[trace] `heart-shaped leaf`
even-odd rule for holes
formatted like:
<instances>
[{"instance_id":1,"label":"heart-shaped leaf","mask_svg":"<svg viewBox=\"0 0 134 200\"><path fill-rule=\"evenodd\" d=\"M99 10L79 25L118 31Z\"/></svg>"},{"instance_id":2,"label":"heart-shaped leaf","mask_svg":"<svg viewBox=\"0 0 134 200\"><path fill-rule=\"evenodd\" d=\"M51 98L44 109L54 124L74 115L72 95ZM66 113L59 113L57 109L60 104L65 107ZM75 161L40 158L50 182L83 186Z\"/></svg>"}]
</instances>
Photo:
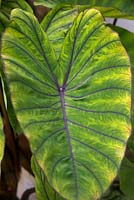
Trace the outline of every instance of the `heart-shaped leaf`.
<instances>
[{"instance_id":1,"label":"heart-shaped leaf","mask_svg":"<svg viewBox=\"0 0 134 200\"><path fill-rule=\"evenodd\" d=\"M131 94L130 65L128 56L119 39L118 35L106 26L100 13L94 9L84 11L80 13L67 33L62 48L58 62L53 49L48 39L47 35L43 30L33 15L16 8L12 13L12 22L4 34L2 44L2 55L5 66L5 70L8 84L9 84L12 101L19 121L30 142L33 154L36 159L37 164L42 170L50 186L54 188L63 198L70 200L81 200L85 199L94 200L100 197L108 187L118 171L124 152L127 140L130 134L131 129L130 120Z\"/></svg>"}]
</instances>

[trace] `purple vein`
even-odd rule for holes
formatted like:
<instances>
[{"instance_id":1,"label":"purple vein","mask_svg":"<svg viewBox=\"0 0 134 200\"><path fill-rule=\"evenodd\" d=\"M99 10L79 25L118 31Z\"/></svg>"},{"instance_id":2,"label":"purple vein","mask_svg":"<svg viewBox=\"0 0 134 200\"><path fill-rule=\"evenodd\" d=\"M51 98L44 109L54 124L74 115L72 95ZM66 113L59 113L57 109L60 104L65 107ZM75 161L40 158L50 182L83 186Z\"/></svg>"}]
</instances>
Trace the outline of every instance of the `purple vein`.
<instances>
[{"instance_id":1,"label":"purple vein","mask_svg":"<svg viewBox=\"0 0 134 200\"><path fill-rule=\"evenodd\" d=\"M88 171L93 177L96 181L99 187L100 187L101 193L103 196L103 185L102 185L100 180L95 173L94 170L92 170L88 165L88 167L80 161L78 161L76 160L77 163Z\"/></svg>"},{"instance_id":2,"label":"purple vein","mask_svg":"<svg viewBox=\"0 0 134 200\"><path fill-rule=\"evenodd\" d=\"M67 119L65 107L64 91L65 90L60 90L59 92L61 103L62 111L63 113L64 127L66 131L66 134L69 148L70 154L70 158L72 162L72 167L74 179L75 186L76 192L76 200L78 200L78 185L77 174L76 170L75 159L73 151L73 148L71 142L71 136L68 128L68 124L67 120L68 121Z\"/></svg>"},{"instance_id":3,"label":"purple vein","mask_svg":"<svg viewBox=\"0 0 134 200\"><path fill-rule=\"evenodd\" d=\"M118 165L117 165L116 161L115 161L108 155L104 153L98 149L84 142L83 142L76 138L72 137L71 138L71 139L84 146L99 154L101 155L110 161L111 161L111 164L112 162L114 166L118 169Z\"/></svg>"},{"instance_id":4,"label":"purple vein","mask_svg":"<svg viewBox=\"0 0 134 200\"><path fill-rule=\"evenodd\" d=\"M75 85L74 86L67 89L66 90L66 91L70 91L78 88L84 85L84 83L85 83L92 77L98 73L102 72L106 70L114 69L119 68L126 68L130 66L128 65L119 65L117 66L112 66L99 69L98 69L94 71L90 73L92 74L89 74L87 78L84 80L82 80L82 82Z\"/></svg>"},{"instance_id":5,"label":"purple vein","mask_svg":"<svg viewBox=\"0 0 134 200\"><path fill-rule=\"evenodd\" d=\"M83 14L81 18L78 26L77 29L76 35L74 36L74 40L72 48L71 56L70 61L68 68L68 70L66 74L64 82L63 87L65 87L71 70L71 68L74 62L73 59L74 50L75 46L79 33L79 31L78 31L82 20L84 16L85 13L83 11ZM91 18L95 17L98 13L93 14L89 19L88 17L88 21L92 19ZM96 31L96 29L92 32L91 32L89 37L88 38ZM80 52L82 48L86 42L85 40L83 45L82 43L82 46L80 50ZM83 27L80 28L83 28L87 22L86 20L86 23L84 23ZM101 26L99 25L100 26L96 28L98 28ZM102 24L101 25L102 27ZM79 52L78 53L79 55ZM75 57L76 59L76 56Z\"/></svg>"},{"instance_id":6,"label":"purple vein","mask_svg":"<svg viewBox=\"0 0 134 200\"><path fill-rule=\"evenodd\" d=\"M95 110L91 110L79 107L68 105L66 103L66 107L68 107L76 110L85 112L90 113L94 113L107 114L111 113L112 114L121 115L129 119L130 120L128 116L126 114L116 111L112 111L108 110L104 111L99 110L101 111Z\"/></svg>"},{"instance_id":7,"label":"purple vein","mask_svg":"<svg viewBox=\"0 0 134 200\"><path fill-rule=\"evenodd\" d=\"M40 70L41 70L43 74L47 75L47 78L48 76L53 83L55 81L52 79L51 78L48 73L48 72L43 69L42 67L43 65L39 62L40 61L36 59L27 49L23 48L23 46L19 43L15 43L15 41L12 41L8 39L3 39L3 41L5 41L13 45L18 48L18 49L22 51L22 53L23 53L29 56L34 63L34 65L35 63L37 67L38 66Z\"/></svg>"},{"instance_id":8,"label":"purple vein","mask_svg":"<svg viewBox=\"0 0 134 200\"><path fill-rule=\"evenodd\" d=\"M94 33L103 26L104 26L104 23L99 24L96 28L95 27L91 33L90 31L90 33L83 42L79 50L75 56L73 63L74 61L75 63L75 61L81 52L83 48L91 36L93 36Z\"/></svg>"},{"instance_id":9,"label":"purple vein","mask_svg":"<svg viewBox=\"0 0 134 200\"><path fill-rule=\"evenodd\" d=\"M71 120L68 120L68 122L78 127L89 130L97 134L105 136L105 137L120 141L121 142L124 144L126 144L124 140L117 137L111 135L107 135L107 134L92 128L88 127L84 125L82 125L78 123Z\"/></svg>"},{"instance_id":10,"label":"purple vein","mask_svg":"<svg viewBox=\"0 0 134 200\"><path fill-rule=\"evenodd\" d=\"M78 30L84 15L84 12L80 20L79 24L77 28L77 31L74 37L74 40L72 45L72 49L71 56L69 64L68 69L66 73L63 85L64 89L66 87L66 83L68 79L71 69L73 62L73 58L74 50L77 39L78 34Z\"/></svg>"},{"instance_id":11,"label":"purple vein","mask_svg":"<svg viewBox=\"0 0 134 200\"><path fill-rule=\"evenodd\" d=\"M89 62L93 56L94 56L102 49L110 44L114 42L121 42L118 40L114 40L110 41L106 43L100 47L93 53L89 56L91 57L88 57L77 73L74 75L70 81L68 81L67 86L75 79L77 78L77 77L80 73L85 67L85 64L86 66L88 62L89 64Z\"/></svg>"},{"instance_id":12,"label":"purple vein","mask_svg":"<svg viewBox=\"0 0 134 200\"><path fill-rule=\"evenodd\" d=\"M125 88L111 87L108 88L105 88L99 89L95 91L85 94L81 96L80 96L66 95L66 96L71 98L78 99L84 98L97 93L104 92L108 90L123 90L127 92L129 92L131 91Z\"/></svg>"},{"instance_id":13,"label":"purple vein","mask_svg":"<svg viewBox=\"0 0 134 200\"><path fill-rule=\"evenodd\" d=\"M56 78L54 73L53 72L53 71L49 62L48 61L46 54L42 45L42 43L40 39L36 28L35 27L35 26L29 16L24 13L23 13L29 21L35 33L35 35L40 46L42 53L42 55L44 59L45 60L49 70L52 76L52 78L55 83L58 89L59 87L59 86Z\"/></svg>"},{"instance_id":14,"label":"purple vein","mask_svg":"<svg viewBox=\"0 0 134 200\"><path fill-rule=\"evenodd\" d=\"M36 121L32 121L28 123L24 126L24 130L25 129L30 126L32 125L36 125L37 127L37 124L43 124L57 122L63 120L62 118L58 118L56 119L44 120Z\"/></svg>"},{"instance_id":15,"label":"purple vein","mask_svg":"<svg viewBox=\"0 0 134 200\"><path fill-rule=\"evenodd\" d=\"M60 163L65 160L70 159L68 156L64 156L64 157L59 158L54 164L52 167L51 172L51 178L52 180L50 181L53 181L53 177L55 170Z\"/></svg>"},{"instance_id":16,"label":"purple vein","mask_svg":"<svg viewBox=\"0 0 134 200\"><path fill-rule=\"evenodd\" d=\"M35 88L35 86L31 86L31 83L29 83L24 80L21 80L17 79L19 80L12 79L7 82L9 83L15 83L15 82L25 86L25 87L29 88L35 93L37 93L41 95L52 97L58 97L58 95L54 94L54 95L46 93L43 92L38 90L38 89Z\"/></svg>"},{"instance_id":17,"label":"purple vein","mask_svg":"<svg viewBox=\"0 0 134 200\"><path fill-rule=\"evenodd\" d=\"M19 68L26 73L32 78L36 81L37 81L41 84L42 84L46 87L53 88L51 89L56 90L56 88L55 88L51 85L43 81L36 76L33 72L33 70L31 74L31 71L30 71L25 67L21 64L15 61L10 58L4 58L5 61L8 61L14 64ZM48 75L47 77L49 78Z\"/></svg>"},{"instance_id":18,"label":"purple vein","mask_svg":"<svg viewBox=\"0 0 134 200\"><path fill-rule=\"evenodd\" d=\"M38 171L40 179L42 183L43 188L47 199L45 200L51 200L48 195L47 190L46 192L45 182L47 182L47 179L43 169L41 167L38 161L38 160L34 154L33 153L33 157L35 161L35 162L38 167L39 170Z\"/></svg>"},{"instance_id":19,"label":"purple vein","mask_svg":"<svg viewBox=\"0 0 134 200\"><path fill-rule=\"evenodd\" d=\"M22 107L16 110L16 112L20 112L25 110L28 111L26 110L39 109L51 109L56 110L58 109L54 107L53 109L54 104L55 105L61 102L59 101L56 102L50 105L46 106L40 106L36 105L38 106L26 107Z\"/></svg>"},{"instance_id":20,"label":"purple vein","mask_svg":"<svg viewBox=\"0 0 134 200\"><path fill-rule=\"evenodd\" d=\"M47 23L45 28L44 31L47 32L52 22L54 22L55 15L56 17L58 14L58 12L62 11L62 8L58 8L60 9L56 10L56 12L52 14L54 15L50 16L52 17L48 19L50 20L47 20Z\"/></svg>"},{"instance_id":21,"label":"purple vein","mask_svg":"<svg viewBox=\"0 0 134 200\"><path fill-rule=\"evenodd\" d=\"M40 144L38 146L34 153L36 155L39 150L41 149L42 145L46 144L44 143L48 141L48 139L52 138L54 136L63 132L64 128L62 128L60 129L55 131L50 134L45 138L44 138Z\"/></svg>"}]
</instances>

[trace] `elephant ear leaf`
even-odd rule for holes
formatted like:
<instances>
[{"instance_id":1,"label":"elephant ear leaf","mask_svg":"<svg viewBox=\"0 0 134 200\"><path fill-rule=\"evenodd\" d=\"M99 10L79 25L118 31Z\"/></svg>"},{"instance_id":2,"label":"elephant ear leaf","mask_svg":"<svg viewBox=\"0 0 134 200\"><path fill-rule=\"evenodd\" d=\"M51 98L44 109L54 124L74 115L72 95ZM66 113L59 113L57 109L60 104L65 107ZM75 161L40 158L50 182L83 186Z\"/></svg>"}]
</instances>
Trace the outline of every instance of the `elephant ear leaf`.
<instances>
[{"instance_id":1,"label":"elephant ear leaf","mask_svg":"<svg viewBox=\"0 0 134 200\"><path fill-rule=\"evenodd\" d=\"M81 200L85 199L94 200L99 198L104 193L111 183L116 175L125 152L126 143L131 131L130 115L131 99L130 63L126 52L119 39L118 35L108 27L106 27L100 12L94 9L87 10L79 14L65 37L58 62L53 49L50 43L47 36L33 15L16 8L12 13L12 22L4 34L2 44L2 56L5 68L5 71L10 90L13 105L22 128L29 139L34 159L34 171L37 177L39 168L49 184L63 199L74 200Z\"/></svg>"}]
</instances>

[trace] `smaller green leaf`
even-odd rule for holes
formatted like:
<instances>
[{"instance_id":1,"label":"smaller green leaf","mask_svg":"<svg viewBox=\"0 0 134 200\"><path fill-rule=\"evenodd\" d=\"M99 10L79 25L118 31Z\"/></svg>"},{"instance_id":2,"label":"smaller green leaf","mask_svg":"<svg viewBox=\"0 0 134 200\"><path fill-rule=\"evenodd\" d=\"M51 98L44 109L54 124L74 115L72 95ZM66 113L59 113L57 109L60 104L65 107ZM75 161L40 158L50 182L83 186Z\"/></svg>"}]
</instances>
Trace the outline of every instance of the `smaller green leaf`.
<instances>
[{"instance_id":1,"label":"smaller green leaf","mask_svg":"<svg viewBox=\"0 0 134 200\"><path fill-rule=\"evenodd\" d=\"M123 194L122 193L116 185L115 188L111 188L110 186L110 188L106 193L101 199L102 200L128 200L128 198Z\"/></svg>"},{"instance_id":2,"label":"smaller green leaf","mask_svg":"<svg viewBox=\"0 0 134 200\"><path fill-rule=\"evenodd\" d=\"M3 129L2 126L3 128L1 116L0 117L0 165L1 165L1 161L3 157L4 152L4 148L5 144L4 139ZM1 174L1 166L0 167L0 176Z\"/></svg>"},{"instance_id":3,"label":"smaller green leaf","mask_svg":"<svg viewBox=\"0 0 134 200\"><path fill-rule=\"evenodd\" d=\"M2 1L2 4L1 4L4 9L6 10L10 9L9 10L16 8L21 8L21 9L29 12L33 12L31 7L29 5L25 0L6 0Z\"/></svg>"},{"instance_id":4,"label":"smaller green leaf","mask_svg":"<svg viewBox=\"0 0 134 200\"><path fill-rule=\"evenodd\" d=\"M29 5L25 0L4 0L1 2L0 13L0 39L7 25L9 24L10 20L10 14L12 10L12 9L17 8L22 8L20 9L25 10L31 13L33 12L32 8ZM3 80L5 95L7 103L7 109L10 114L9 117L13 127L15 131L19 131L21 130L16 118L16 114L15 113L12 105L8 88L6 81L5 74L4 76L2 63L0 60L0 72Z\"/></svg>"},{"instance_id":5,"label":"smaller green leaf","mask_svg":"<svg viewBox=\"0 0 134 200\"><path fill-rule=\"evenodd\" d=\"M10 94L6 79L4 71L2 67L3 67L0 59L0 71L1 75L2 83L4 89L3 90L4 100L7 111L9 115L8 115L10 123L12 124L12 128L13 128L15 133L18 132L22 132L22 130L19 124L17 119L16 114L13 107L10 96Z\"/></svg>"},{"instance_id":6,"label":"smaller green leaf","mask_svg":"<svg viewBox=\"0 0 134 200\"><path fill-rule=\"evenodd\" d=\"M22 8L20 9L25 10L29 12L33 12L31 7L29 5L25 0L5 0L1 2L0 13L0 23L3 24L4 27L6 27L8 23L9 23L11 10L15 8Z\"/></svg>"},{"instance_id":7,"label":"smaller green leaf","mask_svg":"<svg viewBox=\"0 0 134 200\"><path fill-rule=\"evenodd\" d=\"M35 0L34 3L36 5L40 5L45 6L51 8L56 7L57 3L52 0L47 1L41 0Z\"/></svg>"},{"instance_id":8,"label":"smaller green leaf","mask_svg":"<svg viewBox=\"0 0 134 200\"><path fill-rule=\"evenodd\" d=\"M1 115L1 110L0 113L0 176L1 174L1 161L3 157L4 152L5 140L3 130L3 121ZM0 104L1 106L2 96L2 88L1 87L3 86L0 86ZM0 59L0 63L1 65L1 61Z\"/></svg>"},{"instance_id":9,"label":"smaller green leaf","mask_svg":"<svg viewBox=\"0 0 134 200\"><path fill-rule=\"evenodd\" d=\"M35 181L36 187L36 193L38 197L38 200L43 200L41 199L50 200L66 200L60 196L49 184L46 177L45 176L43 171L39 165L35 157L33 156L31 161L33 173L35 174L35 178L36 182Z\"/></svg>"},{"instance_id":10,"label":"smaller green leaf","mask_svg":"<svg viewBox=\"0 0 134 200\"><path fill-rule=\"evenodd\" d=\"M102 12L104 16L114 17L119 18L117 17L133 18L134 16L134 6L132 0L123 1L121 0L116 1L102 0L104 1L96 0L72 0L74 1L70 0L35 0L34 3L36 5L41 5L52 8L57 7L55 6L59 5L63 3L65 4L82 5L86 5L86 8L90 6L90 8L96 8Z\"/></svg>"},{"instance_id":11,"label":"smaller green leaf","mask_svg":"<svg viewBox=\"0 0 134 200\"><path fill-rule=\"evenodd\" d=\"M127 196L129 200L133 200L134 198L134 163L132 163L126 158L125 158L122 164L119 175L120 179L120 185L121 189L126 196Z\"/></svg>"},{"instance_id":12,"label":"smaller green leaf","mask_svg":"<svg viewBox=\"0 0 134 200\"><path fill-rule=\"evenodd\" d=\"M96 8L98 10L102 13L104 17L115 18L121 18L130 19L134 19L134 18L133 14L131 14L127 13L122 10L118 9L114 7L108 7L96 6L92 6L92 8ZM83 5L82 7L84 7ZM86 7L87 9L87 6Z\"/></svg>"},{"instance_id":13,"label":"smaller green leaf","mask_svg":"<svg viewBox=\"0 0 134 200\"><path fill-rule=\"evenodd\" d=\"M0 27L0 39L4 30L4 26L1 22Z\"/></svg>"}]
</instances>

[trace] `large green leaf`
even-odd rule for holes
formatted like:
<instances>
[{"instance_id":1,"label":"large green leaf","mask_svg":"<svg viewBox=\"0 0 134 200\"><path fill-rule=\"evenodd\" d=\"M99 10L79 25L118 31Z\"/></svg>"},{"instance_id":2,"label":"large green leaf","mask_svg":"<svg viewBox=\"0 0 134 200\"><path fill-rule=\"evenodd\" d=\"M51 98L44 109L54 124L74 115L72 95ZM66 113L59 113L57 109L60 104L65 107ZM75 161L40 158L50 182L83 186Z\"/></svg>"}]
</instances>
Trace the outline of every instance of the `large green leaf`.
<instances>
[{"instance_id":1,"label":"large green leaf","mask_svg":"<svg viewBox=\"0 0 134 200\"><path fill-rule=\"evenodd\" d=\"M105 25L103 18L98 11L93 9L80 13L67 33L63 45L59 61L57 61L54 51L48 39L47 35L43 30L33 15L16 8L12 13L12 22L5 32L2 43L2 55L5 66L5 70L8 84L9 84L12 101L20 124L29 139L36 163L42 170L49 184L64 198L70 200L81 200L85 199L94 200L101 196L108 187L118 171L124 153L126 142L131 132L130 117L131 91L130 84L130 65L128 56L119 39L118 35Z\"/></svg>"},{"instance_id":2,"label":"large green leaf","mask_svg":"<svg viewBox=\"0 0 134 200\"><path fill-rule=\"evenodd\" d=\"M35 0L34 3L36 5L41 5L46 6L52 8L63 3L65 4L82 5L89 5L91 7L95 7L97 6L105 16L115 17L125 17L134 16L134 9L133 0L122 1L122 0L115 1L103 0L100 1L100 0L66 0Z\"/></svg>"}]
</instances>

